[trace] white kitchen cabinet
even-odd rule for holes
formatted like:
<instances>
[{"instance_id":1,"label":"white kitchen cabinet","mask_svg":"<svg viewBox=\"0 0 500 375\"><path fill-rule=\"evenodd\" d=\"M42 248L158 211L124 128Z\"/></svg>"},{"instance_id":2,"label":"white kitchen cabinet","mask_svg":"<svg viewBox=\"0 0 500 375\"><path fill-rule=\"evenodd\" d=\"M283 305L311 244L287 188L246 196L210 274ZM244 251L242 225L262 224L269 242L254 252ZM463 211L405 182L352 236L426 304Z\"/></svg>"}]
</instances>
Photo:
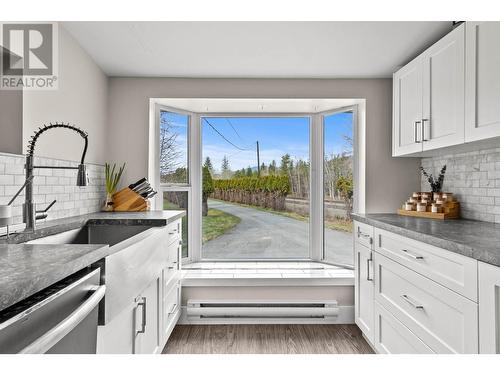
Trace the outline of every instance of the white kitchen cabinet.
<instances>
[{"instance_id":1,"label":"white kitchen cabinet","mask_svg":"<svg viewBox=\"0 0 500 375\"><path fill-rule=\"evenodd\" d=\"M456 353L467 354L478 353L478 308L476 303L427 278L408 268L401 265L378 253L375 256L375 300L403 324L430 348L437 353Z\"/></svg>"},{"instance_id":2,"label":"white kitchen cabinet","mask_svg":"<svg viewBox=\"0 0 500 375\"><path fill-rule=\"evenodd\" d=\"M464 143L464 104L465 66L464 62L465 54L465 25L462 24L430 47L421 55L422 61L423 96L421 125L422 129L421 138L423 151L460 144Z\"/></svg>"},{"instance_id":3,"label":"white kitchen cabinet","mask_svg":"<svg viewBox=\"0 0 500 375\"><path fill-rule=\"evenodd\" d=\"M465 69L464 65L465 45L465 26L461 25L440 40L393 75L393 156L413 155L417 156L424 151L460 144L464 142L464 91Z\"/></svg>"},{"instance_id":4,"label":"white kitchen cabinet","mask_svg":"<svg viewBox=\"0 0 500 375\"><path fill-rule=\"evenodd\" d=\"M98 353L151 354L161 352L180 316L181 274L181 256L182 244L181 221L177 220L167 226L149 229L131 245L106 258L106 282L108 289L104 321L98 328Z\"/></svg>"},{"instance_id":5,"label":"white kitchen cabinet","mask_svg":"<svg viewBox=\"0 0 500 375\"><path fill-rule=\"evenodd\" d=\"M132 298L126 307L106 325L98 327L98 337L97 352L100 354L135 354L143 353L152 354L159 351L159 333L159 289L160 277L157 277L143 292L134 298Z\"/></svg>"},{"instance_id":6,"label":"white kitchen cabinet","mask_svg":"<svg viewBox=\"0 0 500 375\"><path fill-rule=\"evenodd\" d=\"M466 63L465 86L465 141L468 142L496 137L500 137L500 42L500 22L466 22Z\"/></svg>"},{"instance_id":7,"label":"white kitchen cabinet","mask_svg":"<svg viewBox=\"0 0 500 375\"><path fill-rule=\"evenodd\" d=\"M373 251L355 241L355 267L356 271L355 290L355 322L370 342L373 342L374 336L374 287L373 264Z\"/></svg>"},{"instance_id":8,"label":"white kitchen cabinet","mask_svg":"<svg viewBox=\"0 0 500 375\"><path fill-rule=\"evenodd\" d=\"M423 93L422 66L422 58L418 57L396 72L393 77L393 156L398 156L417 153L422 151L421 133L422 129L421 123L422 119L422 97Z\"/></svg>"},{"instance_id":9,"label":"white kitchen cabinet","mask_svg":"<svg viewBox=\"0 0 500 375\"><path fill-rule=\"evenodd\" d=\"M373 227L364 223L354 222L355 272L355 322L369 341L373 343L374 335L374 286L373 263Z\"/></svg>"},{"instance_id":10,"label":"white kitchen cabinet","mask_svg":"<svg viewBox=\"0 0 500 375\"><path fill-rule=\"evenodd\" d=\"M432 354L435 353L412 332L389 312L377 302L375 302L375 333L374 346L378 353L385 354Z\"/></svg>"},{"instance_id":11,"label":"white kitchen cabinet","mask_svg":"<svg viewBox=\"0 0 500 375\"><path fill-rule=\"evenodd\" d=\"M478 273L479 271L479 351L483 354L500 354L500 268L483 262L479 262Z\"/></svg>"},{"instance_id":12,"label":"white kitchen cabinet","mask_svg":"<svg viewBox=\"0 0 500 375\"><path fill-rule=\"evenodd\" d=\"M161 277L157 277L136 300L137 304L134 311L134 323L133 327L134 337L134 341L133 354L151 354L156 353L161 350L160 345L160 309L161 305L160 300L160 289Z\"/></svg>"}]
</instances>

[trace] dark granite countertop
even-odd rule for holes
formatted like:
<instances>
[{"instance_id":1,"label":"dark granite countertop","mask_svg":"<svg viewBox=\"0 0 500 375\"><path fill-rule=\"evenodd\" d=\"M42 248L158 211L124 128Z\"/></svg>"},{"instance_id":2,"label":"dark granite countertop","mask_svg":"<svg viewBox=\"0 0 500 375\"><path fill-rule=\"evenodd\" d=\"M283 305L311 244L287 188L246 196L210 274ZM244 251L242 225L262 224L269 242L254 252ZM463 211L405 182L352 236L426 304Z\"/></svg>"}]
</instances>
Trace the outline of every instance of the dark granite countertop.
<instances>
[{"instance_id":1,"label":"dark granite countertop","mask_svg":"<svg viewBox=\"0 0 500 375\"><path fill-rule=\"evenodd\" d=\"M5 238L0 239L0 311L32 295L111 254L113 250L107 244L99 245L62 244L58 245L38 244L25 244L24 242L82 227L87 224L94 225L129 225L164 226L184 216L184 211L148 211L150 212L96 213L66 218L47 222L39 225L34 233L28 234L19 233L13 234L8 242Z\"/></svg>"},{"instance_id":2,"label":"dark granite countertop","mask_svg":"<svg viewBox=\"0 0 500 375\"><path fill-rule=\"evenodd\" d=\"M491 223L469 220L439 220L402 216L395 214L353 214L353 219L394 233L438 247L487 263L500 266L500 224Z\"/></svg>"}]
</instances>

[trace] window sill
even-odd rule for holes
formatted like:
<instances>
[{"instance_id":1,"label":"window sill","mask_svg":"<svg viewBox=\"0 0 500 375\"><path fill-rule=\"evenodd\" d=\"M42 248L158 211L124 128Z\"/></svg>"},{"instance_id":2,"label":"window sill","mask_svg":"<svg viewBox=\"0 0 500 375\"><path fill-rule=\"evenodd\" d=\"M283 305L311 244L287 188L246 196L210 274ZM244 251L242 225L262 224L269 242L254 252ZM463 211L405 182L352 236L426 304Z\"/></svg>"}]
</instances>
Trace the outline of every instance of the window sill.
<instances>
[{"instance_id":1,"label":"window sill","mask_svg":"<svg viewBox=\"0 0 500 375\"><path fill-rule=\"evenodd\" d=\"M183 268L183 286L305 286L354 286L354 271L340 267L319 263L307 262L211 262L209 263L195 263L187 265Z\"/></svg>"}]
</instances>

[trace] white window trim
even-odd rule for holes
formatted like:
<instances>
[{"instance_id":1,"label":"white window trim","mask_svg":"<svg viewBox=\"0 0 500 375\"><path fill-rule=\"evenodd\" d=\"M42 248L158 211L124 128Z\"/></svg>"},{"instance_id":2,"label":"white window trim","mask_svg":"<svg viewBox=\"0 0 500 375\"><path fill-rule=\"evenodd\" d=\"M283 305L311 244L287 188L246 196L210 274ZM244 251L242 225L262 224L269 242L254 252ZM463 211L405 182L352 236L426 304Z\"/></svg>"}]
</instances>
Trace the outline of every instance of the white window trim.
<instances>
[{"instance_id":1,"label":"white window trim","mask_svg":"<svg viewBox=\"0 0 500 375\"><path fill-rule=\"evenodd\" d=\"M202 190L202 152L201 117L310 117L310 140L309 149L311 168L310 184L309 259L235 259L239 261L318 261L333 264L324 258L324 237L323 208L324 192L323 183L324 151L324 128L323 117L337 113L353 110L353 136L354 140L353 161L354 169L353 173L355 191L353 206L353 212L365 213L365 100L357 100L357 104L324 112L308 113L195 113L159 104L150 100L150 132L149 139L150 145L148 170L149 174L149 179L158 191L157 197L153 203L153 209L162 209L162 191L187 191L189 196L188 209L188 257L183 259L183 263L214 260L202 257ZM158 143L160 124L160 118L159 114L161 110L190 115L190 121L188 127L188 184L159 184L159 147ZM236 261L230 258L226 260L217 259L217 261Z\"/></svg>"}]
</instances>

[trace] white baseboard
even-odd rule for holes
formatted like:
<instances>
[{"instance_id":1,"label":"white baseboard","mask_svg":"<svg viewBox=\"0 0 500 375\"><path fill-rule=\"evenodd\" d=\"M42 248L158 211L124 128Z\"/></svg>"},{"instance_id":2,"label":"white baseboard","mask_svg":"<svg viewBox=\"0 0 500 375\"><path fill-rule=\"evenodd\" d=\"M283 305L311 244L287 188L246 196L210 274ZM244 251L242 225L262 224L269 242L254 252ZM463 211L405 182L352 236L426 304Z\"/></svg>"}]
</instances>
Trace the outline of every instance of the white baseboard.
<instances>
[{"instance_id":1,"label":"white baseboard","mask_svg":"<svg viewBox=\"0 0 500 375\"><path fill-rule=\"evenodd\" d=\"M181 315L177 324L184 325L202 325L225 324L354 324L354 306L339 306L339 314L337 318L329 320L319 319L309 319L305 318L301 319L297 319L275 318L271 319L267 318L263 319L255 318L243 318L239 319L227 318L197 319L189 319L187 316L187 306L181 306Z\"/></svg>"}]
</instances>

